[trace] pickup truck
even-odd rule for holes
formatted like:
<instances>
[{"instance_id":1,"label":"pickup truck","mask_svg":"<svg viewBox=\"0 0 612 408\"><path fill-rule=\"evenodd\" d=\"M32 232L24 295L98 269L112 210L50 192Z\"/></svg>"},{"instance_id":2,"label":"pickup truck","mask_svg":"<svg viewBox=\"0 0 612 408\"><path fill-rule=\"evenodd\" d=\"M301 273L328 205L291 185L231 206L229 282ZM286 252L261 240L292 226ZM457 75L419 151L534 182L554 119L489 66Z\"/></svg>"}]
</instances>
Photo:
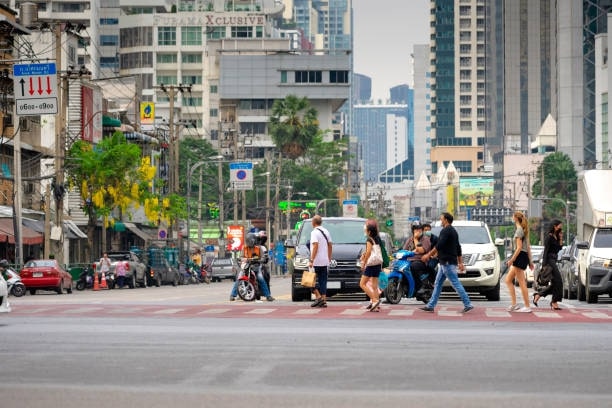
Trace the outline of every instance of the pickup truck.
<instances>
[{"instance_id":1,"label":"pickup truck","mask_svg":"<svg viewBox=\"0 0 612 408\"><path fill-rule=\"evenodd\" d=\"M111 260L110 272L114 273L115 268L118 261L127 261L129 266L126 273L125 282L129 288L133 289L138 285L141 287L147 287L147 273L148 267L135 252L129 251L109 251L108 256Z\"/></svg>"}]
</instances>

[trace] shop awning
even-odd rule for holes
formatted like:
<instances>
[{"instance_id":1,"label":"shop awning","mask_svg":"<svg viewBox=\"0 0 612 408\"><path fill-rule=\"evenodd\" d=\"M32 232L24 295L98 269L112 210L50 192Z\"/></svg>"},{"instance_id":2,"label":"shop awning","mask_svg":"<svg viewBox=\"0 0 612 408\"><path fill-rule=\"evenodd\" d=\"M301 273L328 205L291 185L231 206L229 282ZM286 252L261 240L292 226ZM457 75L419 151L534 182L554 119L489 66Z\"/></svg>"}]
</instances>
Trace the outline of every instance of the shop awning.
<instances>
[{"instance_id":1,"label":"shop awning","mask_svg":"<svg viewBox=\"0 0 612 408\"><path fill-rule=\"evenodd\" d=\"M104 116L103 114L102 121L102 125L106 127L120 127L121 125L121 121L117 119L108 116Z\"/></svg>"},{"instance_id":2,"label":"shop awning","mask_svg":"<svg viewBox=\"0 0 612 408\"><path fill-rule=\"evenodd\" d=\"M0 218L0 242L15 244L14 230L13 225L13 218ZM36 245L43 244L44 240L43 234L40 233L22 224L22 235L21 240L23 244L28 245Z\"/></svg>"},{"instance_id":3,"label":"shop awning","mask_svg":"<svg viewBox=\"0 0 612 408\"><path fill-rule=\"evenodd\" d=\"M64 220L64 230L68 239L86 239L89 237L71 220ZM38 220L22 217L22 223L24 226L44 235L44 230L45 228L43 220Z\"/></svg>"},{"instance_id":4,"label":"shop awning","mask_svg":"<svg viewBox=\"0 0 612 408\"><path fill-rule=\"evenodd\" d=\"M133 223L125 222L123 222L123 223L127 229L138 236L145 241L151 240L154 239L154 238L139 228Z\"/></svg>"},{"instance_id":5,"label":"shop awning","mask_svg":"<svg viewBox=\"0 0 612 408\"><path fill-rule=\"evenodd\" d=\"M125 136L127 140L131 140L140 141L147 143L155 144L159 144L159 140L155 138L145 134L139 132L133 131L135 132L124 132L124 136Z\"/></svg>"}]
</instances>

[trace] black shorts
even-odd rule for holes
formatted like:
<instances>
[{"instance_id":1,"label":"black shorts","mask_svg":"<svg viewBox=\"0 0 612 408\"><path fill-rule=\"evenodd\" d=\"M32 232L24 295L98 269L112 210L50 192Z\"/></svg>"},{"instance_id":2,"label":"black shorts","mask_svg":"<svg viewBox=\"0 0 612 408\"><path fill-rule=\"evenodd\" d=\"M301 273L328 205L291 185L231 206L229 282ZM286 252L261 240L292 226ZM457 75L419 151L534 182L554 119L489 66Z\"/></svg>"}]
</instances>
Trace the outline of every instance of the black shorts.
<instances>
[{"instance_id":1,"label":"black shorts","mask_svg":"<svg viewBox=\"0 0 612 408\"><path fill-rule=\"evenodd\" d=\"M514 266L522 270L525 270L529 264L529 257L527 253L528 252L520 251L519 255L517 257L512 264Z\"/></svg>"}]
</instances>

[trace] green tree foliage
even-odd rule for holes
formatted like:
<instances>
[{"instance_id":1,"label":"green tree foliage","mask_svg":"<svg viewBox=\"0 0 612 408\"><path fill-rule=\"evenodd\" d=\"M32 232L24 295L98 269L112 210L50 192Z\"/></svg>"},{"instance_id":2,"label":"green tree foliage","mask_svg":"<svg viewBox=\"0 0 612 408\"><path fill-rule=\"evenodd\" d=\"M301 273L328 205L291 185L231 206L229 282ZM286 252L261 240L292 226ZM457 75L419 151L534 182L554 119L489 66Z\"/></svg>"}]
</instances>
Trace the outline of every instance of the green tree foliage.
<instances>
[{"instance_id":1,"label":"green tree foliage","mask_svg":"<svg viewBox=\"0 0 612 408\"><path fill-rule=\"evenodd\" d=\"M94 146L82 140L74 142L67 153L66 167L67 177L71 187L79 190L84 204L83 209L89 218L89 227L90 243L98 217L102 217L107 225L114 223L115 217L130 216L129 209L143 206L145 214L152 224L162 220L169 224L185 214L185 202L183 197L175 194L161 198L153 187L156 168L150 164L150 159L142 156L141 149L136 145L127 142L122 132L115 132L112 136L105 138Z\"/></svg>"},{"instance_id":2,"label":"green tree foliage","mask_svg":"<svg viewBox=\"0 0 612 408\"><path fill-rule=\"evenodd\" d=\"M269 132L276 146L290 159L295 159L302 156L315 140L316 136L320 134L319 123L317 116L317 112L311 105L306 97L300 98L294 95L289 95L284 99L280 99L275 101L272 108L272 114L270 118Z\"/></svg>"},{"instance_id":3,"label":"green tree foliage","mask_svg":"<svg viewBox=\"0 0 612 408\"><path fill-rule=\"evenodd\" d=\"M575 208L577 185L577 173L573 163L570 157L564 153L560 152L555 152L545 157L538 169L532 189L532 197L539 197L556 198L552 200L545 200L543 211L543 220L546 224L551 220L555 218L565 221L565 207L564 203L570 202L569 210L572 214ZM566 226L570 232L575 232L575 226L573 222L572 225Z\"/></svg>"}]
</instances>

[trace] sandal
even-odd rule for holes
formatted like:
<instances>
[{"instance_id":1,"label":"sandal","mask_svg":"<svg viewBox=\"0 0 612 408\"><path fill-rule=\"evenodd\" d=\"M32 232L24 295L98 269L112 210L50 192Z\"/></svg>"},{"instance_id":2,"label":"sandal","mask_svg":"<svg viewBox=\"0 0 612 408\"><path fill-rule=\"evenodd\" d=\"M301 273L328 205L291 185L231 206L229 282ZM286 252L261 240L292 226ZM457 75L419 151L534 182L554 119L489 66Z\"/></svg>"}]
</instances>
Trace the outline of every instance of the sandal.
<instances>
[{"instance_id":1,"label":"sandal","mask_svg":"<svg viewBox=\"0 0 612 408\"><path fill-rule=\"evenodd\" d=\"M378 300L372 304L370 309L368 310L371 312L378 312L380 311L380 307L379 307L381 302L380 299Z\"/></svg>"}]
</instances>

